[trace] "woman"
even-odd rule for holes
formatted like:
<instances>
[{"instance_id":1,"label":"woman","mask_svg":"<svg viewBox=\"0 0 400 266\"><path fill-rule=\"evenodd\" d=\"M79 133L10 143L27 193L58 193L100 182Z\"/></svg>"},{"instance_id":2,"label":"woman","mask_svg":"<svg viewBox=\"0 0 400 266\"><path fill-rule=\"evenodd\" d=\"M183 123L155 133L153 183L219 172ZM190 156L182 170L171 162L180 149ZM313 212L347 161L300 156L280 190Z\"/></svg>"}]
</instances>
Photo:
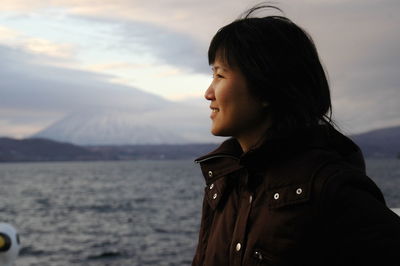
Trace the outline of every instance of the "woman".
<instances>
[{"instance_id":1,"label":"woman","mask_svg":"<svg viewBox=\"0 0 400 266\"><path fill-rule=\"evenodd\" d=\"M281 16L251 17L254 11L269 7L264 6L251 9L244 18L235 21L219 30L212 40L209 49L209 61L213 71L213 80L204 97L210 102L212 126L211 131L216 136L232 136L214 151L196 160L200 164L206 183L198 246L192 265L220 266L225 265L400 265L400 218L386 207L381 191L366 175L364 161L360 150L352 141L335 130L330 118L331 104L328 82L311 38L299 27L287 18Z\"/></svg>"}]
</instances>

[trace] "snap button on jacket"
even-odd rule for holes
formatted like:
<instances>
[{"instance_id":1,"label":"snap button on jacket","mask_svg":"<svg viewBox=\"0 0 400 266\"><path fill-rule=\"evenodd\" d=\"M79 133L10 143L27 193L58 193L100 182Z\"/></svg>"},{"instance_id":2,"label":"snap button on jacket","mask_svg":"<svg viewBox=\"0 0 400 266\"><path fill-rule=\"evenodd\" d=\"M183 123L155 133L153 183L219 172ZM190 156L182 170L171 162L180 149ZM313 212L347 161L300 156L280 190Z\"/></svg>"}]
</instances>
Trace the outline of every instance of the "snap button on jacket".
<instances>
[{"instance_id":1,"label":"snap button on jacket","mask_svg":"<svg viewBox=\"0 0 400 266\"><path fill-rule=\"evenodd\" d=\"M359 148L350 140L335 130L322 126L305 130L277 139L268 139L260 146L244 154L235 138L225 141L218 149L196 160L200 165L206 184L204 191L203 209L197 249L192 264L194 266L286 265L400 265L400 218L386 207L382 193L372 180L366 176L364 162Z\"/></svg>"}]
</instances>

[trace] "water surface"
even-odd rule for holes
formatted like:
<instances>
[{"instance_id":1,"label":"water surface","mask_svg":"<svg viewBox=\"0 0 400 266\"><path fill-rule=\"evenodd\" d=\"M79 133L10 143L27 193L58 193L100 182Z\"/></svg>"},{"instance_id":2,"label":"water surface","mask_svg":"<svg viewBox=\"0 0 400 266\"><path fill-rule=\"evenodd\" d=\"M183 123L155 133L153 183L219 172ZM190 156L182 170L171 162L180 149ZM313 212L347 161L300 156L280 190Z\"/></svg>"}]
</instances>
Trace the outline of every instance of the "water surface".
<instances>
[{"instance_id":1,"label":"water surface","mask_svg":"<svg viewBox=\"0 0 400 266\"><path fill-rule=\"evenodd\" d=\"M197 240L204 182L199 169L192 161L128 161L124 162L85 162L0 164L0 221L11 223L17 227L21 236L23 248L17 262L17 266L108 265L112 266L123 265L190 265ZM382 189L390 207L400 207L400 160L367 160L368 173Z\"/></svg>"}]
</instances>

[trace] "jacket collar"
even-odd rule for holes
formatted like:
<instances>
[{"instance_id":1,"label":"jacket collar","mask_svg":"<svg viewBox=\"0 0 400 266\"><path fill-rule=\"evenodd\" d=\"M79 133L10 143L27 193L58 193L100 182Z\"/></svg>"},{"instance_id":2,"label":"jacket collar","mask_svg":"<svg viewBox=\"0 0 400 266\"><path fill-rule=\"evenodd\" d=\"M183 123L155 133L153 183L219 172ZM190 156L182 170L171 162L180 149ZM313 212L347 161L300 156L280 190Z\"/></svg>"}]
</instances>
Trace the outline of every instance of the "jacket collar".
<instances>
[{"instance_id":1,"label":"jacket collar","mask_svg":"<svg viewBox=\"0 0 400 266\"><path fill-rule=\"evenodd\" d=\"M267 136L264 141L247 152L243 153L240 145L236 139L232 138L225 141L215 150L195 160L195 162L200 163L202 171L207 183L212 182L218 178L245 167L249 172L256 172L265 168L269 165L278 163L292 158L296 155L308 149L320 149L332 151L338 154L346 161L350 164L359 169L365 171L365 166L361 151L358 146L331 126L322 125L303 129L285 135L275 136Z\"/></svg>"},{"instance_id":2,"label":"jacket collar","mask_svg":"<svg viewBox=\"0 0 400 266\"><path fill-rule=\"evenodd\" d=\"M243 152L239 144L236 139L230 138L222 143L217 149L207 154L196 159L195 162L200 164L202 172L207 184L211 183L223 176L243 168L243 167L240 163L240 158Z\"/></svg>"}]
</instances>

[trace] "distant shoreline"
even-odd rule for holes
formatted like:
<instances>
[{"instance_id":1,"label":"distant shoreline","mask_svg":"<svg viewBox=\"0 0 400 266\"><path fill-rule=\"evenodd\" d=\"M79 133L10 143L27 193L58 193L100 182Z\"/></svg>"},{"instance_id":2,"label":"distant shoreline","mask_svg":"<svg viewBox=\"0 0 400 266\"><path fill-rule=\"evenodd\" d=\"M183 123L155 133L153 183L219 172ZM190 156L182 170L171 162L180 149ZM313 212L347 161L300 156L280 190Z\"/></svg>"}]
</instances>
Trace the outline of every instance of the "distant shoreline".
<instances>
[{"instance_id":1,"label":"distant shoreline","mask_svg":"<svg viewBox=\"0 0 400 266\"><path fill-rule=\"evenodd\" d=\"M46 139L28 139L18 140L10 138L0 138L0 162L49 162L72 161L118 161L141 160L164 160L187 159L194 159L216 148L218 144L170 144L128 145L109 145L87 146L81 146L68 143L64 143Z\"/></svg>"},{"instance_id":2,"label":"distant shoreline","mask_svg":"<svg viewBox=\"0 0 400 266\"><path fill-rule=\"evenodd\" d=\"M164 160L187 159L194 159L211 151L219 145L214 143L171 144L146 144L112 145L80 145L43 138L35 138L17 139L4 137L0 137L0 162L27 162L92 161L116 161L139 160ZM365 158L383 158L400 159L400 126L376 130L357 135L349 136L356 144L360 146Z\"/></svg>"}]
</instances>

